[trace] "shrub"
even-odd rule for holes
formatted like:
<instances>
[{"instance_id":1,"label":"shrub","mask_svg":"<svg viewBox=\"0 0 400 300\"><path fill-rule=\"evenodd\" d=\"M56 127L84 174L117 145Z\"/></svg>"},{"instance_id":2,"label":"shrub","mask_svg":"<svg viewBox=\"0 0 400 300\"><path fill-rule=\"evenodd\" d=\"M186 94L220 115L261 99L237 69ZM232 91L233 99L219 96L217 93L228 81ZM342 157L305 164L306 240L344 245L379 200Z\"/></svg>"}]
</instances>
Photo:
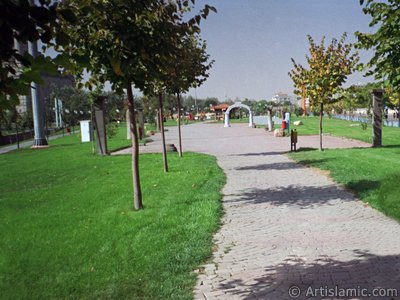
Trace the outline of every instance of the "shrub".
<instances>
[{"instance_id":1,"label":"shrub","mask_svg":"<svg viewBox=\"0 0 400 300\"><path fill-rule=\"evenodd\" d=\"M113 138L118 132L118 128L119 130L118 124L114 122L111 122L106 125L106 131L107 137L108 139Z\"/></svg>"}]
</instances>

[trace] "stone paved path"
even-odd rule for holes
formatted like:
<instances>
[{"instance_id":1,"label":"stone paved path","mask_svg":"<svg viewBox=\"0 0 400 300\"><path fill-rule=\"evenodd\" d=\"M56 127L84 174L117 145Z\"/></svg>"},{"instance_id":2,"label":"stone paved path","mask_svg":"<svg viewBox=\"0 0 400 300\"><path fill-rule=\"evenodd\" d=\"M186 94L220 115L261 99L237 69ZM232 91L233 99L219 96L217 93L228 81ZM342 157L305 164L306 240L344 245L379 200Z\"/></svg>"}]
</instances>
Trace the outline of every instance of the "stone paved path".
<instances>
[{"instance_id":1,"label":"stone paved path","mask_svg":"<svg viewBox=\"0 0 400 300\"><path fill-rule=\"evenodd\" d=\"M209 263L200 268L198 282L194 291L196 299L343 299L344 297L323 297L323 293L328 293L327 288L353 288L356 294L347 299L400 299L396 297L363 297L361 293L372 293L374 288L386 288L397 289L400 297L400 228L399 224L355 199L351 194L315 170L303 167L291 161L284 153L289 148L289 141L284 138L275 138L263 130L248 128L244 125L233 125L230 129L217 125L190 125L183 128L185 149L213 154L217 156L219 164L227 174L227 183L223 190L223 204L225 212L220 230L214 237L216 251ZM366 144L326 136L325 147L362 147ZM313 137L300 137L300 146L317 147L319 141ZM171 127L167 136L169 141L176 143L176 130ZM156 136L154 145L145 146L147 152L153 152L159 147ZM291 298L288 291L291 286L292 291L297 298Z\"/></svg>"}]
</instances>

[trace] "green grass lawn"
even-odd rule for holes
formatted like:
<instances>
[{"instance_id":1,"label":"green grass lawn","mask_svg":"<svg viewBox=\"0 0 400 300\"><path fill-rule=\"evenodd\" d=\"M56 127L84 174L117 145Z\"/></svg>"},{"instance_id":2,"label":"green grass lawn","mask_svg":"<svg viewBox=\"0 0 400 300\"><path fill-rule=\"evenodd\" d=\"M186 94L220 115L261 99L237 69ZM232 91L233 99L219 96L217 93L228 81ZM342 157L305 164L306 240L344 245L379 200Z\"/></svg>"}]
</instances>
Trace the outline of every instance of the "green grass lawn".
<instances>
[{"instance_id":1,"label":"green grass lawn","mask_svg":"<svg viewBox=\"0 0 400 300\"><path fill-rule=\"evenodd\" d=\"M90 143L80 144L77 134L50 142L50 148L46 150L20 150L0 156L0 221L0 281L1 299L58 299L62 298L85 299L103 298L124 299L190 299L196 278L192 271L211 255L212 233L217 229L221 212L220 192L226 177L217 165L214 157L201 154L188 153L181 159L176 155L169 155L170 172L164 175L161 155L141 155L141 175L145 209L138 212L133 211L131 168L130 156L92 156Z\"/></svg>"},{"instance_id":2,"label":"green grass lawn","mask_svg":"<svg viewBox=\"0 0 400 300\"><path fill-rule=\"evenodd\" d=\"M118 129L116 133L116 135L111 138L107 139L107 147L108 151L113 151L131 146L132 145L132 141L127 139L127 127L125 122L121 122L118 127ZM143 143L143 141L139 141L139 143Z\"/></svg>"},{"instance_id":3,"label":"green grass lawn","mask_svg":"<svg viewBox=\"0 0 400 300\"><path fill-rule=\"evenodd\" d=\"M366 130L363 130L360 123L324 117L323 120L323 133L326 135L330 135L343 137L361 140L372 144L372 127L369 123ZM296 129L299 135L311 135L309 134L318 135L319 133L319 117L295 118L297 117L291 119L291 125L290 129ZM384 145L395 145L399 144L400 134L399 128L389 127L383 127L383 141ZM297 120L300 120L305 124L300 126L294 126L292 122Z\"/></svg>"},{"instance_id":4,"label":"green grass lawn","mask_svg":"<svg viewBox=\"0 0 400 300\"><path fill-rule=\"evenodd\" d=\"M400 187L395 180L400 176L400 128L383 127L383 141L384 147L380 148L340 149L325 150L321 152L317 150L305 151L300 151L296 153L289 153L290 157L303 164L329 171L331 176L335 181L344 185L348 188L356 193L363 201L368 203L373 207L400 221ZM366 130L362 130L361 126L349 126L356 123L352 122L325 118L324 123L325 131L333 135L356 139L368 142L372 140L372 130L370 125ZM304 123L304 126L298 126L298 130L300 134L318 134L318 117L301 119Z\"/></svg>"}]
</instances>

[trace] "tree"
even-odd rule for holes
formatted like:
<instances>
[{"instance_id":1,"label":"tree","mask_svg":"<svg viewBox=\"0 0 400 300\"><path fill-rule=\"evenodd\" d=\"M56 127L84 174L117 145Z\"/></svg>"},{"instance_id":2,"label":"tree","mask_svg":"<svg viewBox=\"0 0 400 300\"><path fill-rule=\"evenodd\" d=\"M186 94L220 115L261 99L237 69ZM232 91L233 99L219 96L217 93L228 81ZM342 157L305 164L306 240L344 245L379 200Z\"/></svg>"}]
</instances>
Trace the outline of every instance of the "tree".
<instances>
[{"instance_id":1,"label":"tree","mask_svg":"<svg viewBox=\"0 0 400 300\"><path fill-rule=\"evenodd\" d=\"M267 111L267 101L265 100L258 100L260 101L255 101L252 106L252 110L255 116L256 115L265 115L265 114Z\"/></svg>"},{"instance_id":2,"label":"tree","mask_svg":"<svg viewBox=\"0 0 400 300\"><path fill-rule=\"evenodd\" d=\"M26 44L32 42L40 41L44 44L51 44L58 43L62 44L67 42L67 38L60 30L59 25L60 21L67 22L73 24L76 20L74 15L67 5L63 8L58 8L58 1L43 0L39 1L25 0L16 1L10 0L4 0L0 2L0 30L1 34L0 47L0 107L5 108L10 108L19 102L18 95L29 95L31 82L42 82L40 72L56 73L57 67L64 59L64 55L60 54L54 58L41 54L35 57L26 52L22 54L18 48L21 44Z\"/></svg>"},{"instance_id":3,"label":"tree","mask_svg":"<svg viewBox=\"0 0 400 300\"><path fill-rule=\"evenodd\" d=\"M79 118L88 117L89 113L87 112L91 111L91 107L92 103L90 101L89 93L85 91L72 86L66 86L58 87L55 85L50 85L50 98L46 100L46 117L48 118L51 111L54 107L54 103L53 99L55 98L62 101L63 112L61 112L64 118L68 125L73 127L77 122ZM66 109L70 113L64 114Z\"/></svg>"},{"instance_id":4,"label":"tree","mask_svg":"<svg viewBox=\"0 0 400 300\"><path fill-rule=\"evenodd\" d=\"M211 106L214 106L219 104L219 100L217 98L213 97L209 97L204 100L204 109L210 109Z\"/></svg>"},{"instance_id":5,"label":"tree","mask_svg":"<svg viewBox=\"0 0 400 300\"><path fill-rule=\"evenodd\" d=\"M166 84L169 91L177 96L178 125L179 155L182 158L182 146L181 123L181 101L180 97L181 93L187 92L192 87L196 88L202 84L208 77L208 72L214 61L208 62L209 56L206 52L206 44L202 41L198 35L194 34L183 36L182 41L182 45L178 47L177 61L172 64L169 74L170 75ZM217 11L214 8L210 8L215 12Z\"/></svg>"},{"instance_id":6,"label":"tree","mask_svg":"<svg viewBox=\"0 0 400 300\"><path fill-rule=\"evenodd\" d=\"M360 0L360 4L365 5L363 9L364 13L372 17L369 27L380 26L374 33L367 33L355 32L358 39L357 47L364 49L373 49L374 55L366 66L369 70L365 75L374 75L377 80L383 81L386 87L389 87L393 90L400 91L400 26L400 2L397 0L389 0L384 2L372 0Z\"/></svg>"},{"instance_id":7,"label":"tree","mask_svg":"<svg viewBox=\"0 0 400 300\"><path fill-rule=\"evenodd\" d=\"M144 95L139 99L139 101L141 106L142 106L146 122L157 125L158 121L156 120L157 114L157 109L156 111L157 104L157 100L155 97L151 97Z\"/></svg>"},{"instance_id":8,"label":"tree","mask_svg":"<svg viewBox=\"0 0 400 300\"><path fill-rule=\"evenodd\" d=\"M129 0L92 1L88 0L71 0L67 3L73 10L78 20L76 26L65 25L65 33L71 41L61 49L69 53L74 63L81 67L77 71L82 72L85 67L91 72L91 78L86 84L89 88L97 83L111 82L113 90L122 93L126 88L130 121L130 128L132 135L132 176L134 195L134 209L142 209L142 197L139 172L139 154L138 135L135 117L135 103L132 88L132 84L143 91L149 90L157 81L161 82L166 75L164 71L168 62L176 59L176 47L183 32L200 32L199 24L202 16L206 17L210 9L207 4L200 14L184 22L184 13L191 9L189 1L175 1L151 0L147 1Z\"/></svg>"},{"instance_id":9,"label":"tree","mask_svg":"<svg viewBox=\"0 0 400 300\"><path fill-rule=\"evenodd\" d=\"M351 112L358 108L367 108L368 113L372 108L372 103L371 90L379 88L379 83L370 83L363 85L353 85L345 89L341 93L341 100L331 106L340 113L344 110Z\"/></svg>"},{"instance_id":10,"label":"tree","mask_svg":"<svg viewBox=\"0 0 400 300\"><path fill-rule=\"evenodd\" d=\"M307 87L309 82L307 81L309 80L308 75L308 70L306 69L301 65L296 63L292 57L292 62L294 66L294 69L293 69L288 73L294 84L295 89L294 93L300 96L302 100L303 117L307 116L307 109L306 105L307 91L306 87Z\"/></svg>"},{"instance_id":11,"label":"tree","mask_svg":"<svg viewBox=\"0 0 400 300\"><path fill-rule=\"evenodd\" d=\"M305 56L308 64L308 70L299 64L292 59L295 68L290 72L291 78L302 79L301 83L305 85L306 94L310 101L311 106L315 108L319 106L320 116L319 128L320 142L319 148L322 152L322 128L324 105L333 103L339 100L338 95L342 90L342 86L345 82L348 76L352 73L358 62L359 58L358 53L351 54L353 47L352 43L345 43L346 33L344 33L340 40L332 39L331 43L326 48L325 43L325 38L324 36L318 45L309 34L308 36L310 56ZM298 89L294 92L301 95L302 89ZM295 86L299 87L299 81L294 81Z\"/></svg>"},{"instance_id":12,"label":"tree","mask_svg":"<svg viewBox=\"0 0 400 300\"><path fill-rule=\"evenodd\" d=\"M146 76L144 91L146 95L157 95L159 99L159 123L162 137L163 155L163 163L164 171L168 173L168 164L165 137L164 124L164 104L163 95L170 93L176 93L177 87L184 88L185 80L191 82L190 73L184 73L189 67L186 67L188 59L197 62L194 58L194 52L187 55L187 49L192 49L188 45L188 40L200 32L199 24L202 18L206 18L210 11L217 11L213 7L206 5L200 15L196 16L187 23L183 22L183 13L188 9L181 6L187 6L189 2L185 0L182 3L178 0L176 6L173 1L167 3L166 7L168 11L175 11L163 25L162 29L165 33L163 38L167 37L166 42L158 52L154 52L148 53L149 59L158 63L150 71L145 74ZM204 66L191 63L192 73L197 69ZM180 102L178 105L179 123L180 123ZM171 6L172 4L172 8L167 8ZM178 125L180 130L180 124Z\"/></svg>"}]
</instances>

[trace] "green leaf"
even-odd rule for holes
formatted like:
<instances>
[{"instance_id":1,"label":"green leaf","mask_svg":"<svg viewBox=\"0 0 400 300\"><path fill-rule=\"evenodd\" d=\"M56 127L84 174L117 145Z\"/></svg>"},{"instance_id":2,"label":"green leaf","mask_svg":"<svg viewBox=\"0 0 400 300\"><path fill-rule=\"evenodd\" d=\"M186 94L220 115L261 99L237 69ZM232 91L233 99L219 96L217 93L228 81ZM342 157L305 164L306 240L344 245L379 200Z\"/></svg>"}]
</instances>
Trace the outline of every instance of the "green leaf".
<instances>
[{"instance_id":1,"label":"green leaf","mask_svg":"<svg viewBox=\"0 0 400 300\"><path fill-rule=\"evenodd\" d=\"M59 12L65 20L73 24L75 24L77 21L78 20L74 12L70 9L61 9L63 10L59 10ZM84 10L87 11L88 11L88 7L84 7Z\"/></svg>"},{"instance_id":2,"label":"green leaf","mask_svg":"<svg viewBox=\"0 0 400 300\"><path fill-rule=\"evenodd\" d=\"M216 8L212 6L208 6L209 9L215 13L217 13L217 9Z\"/></svg>"},{"instance_id":3,"label":"green leaf","mask_svg":"<svg viewBox=\"0 0 400 300\"><path fill-rule=\"evenodd\" d=\"M69 36L65 33L61 31L56 34L56 43L61 46L67 46L69 43Z\"/></svg>"},{"instance_id":4,"label":"green leaf","mask_svg":"<svg viewBox=\"0 0 400 300\"><path fill-rule=\"evenodd\" d=\"M30 9L30 16L34 19L40 23L45 24L49 22L50 20L50 11L43 7L32 6Z\"/></svg>"}]
</instances>

